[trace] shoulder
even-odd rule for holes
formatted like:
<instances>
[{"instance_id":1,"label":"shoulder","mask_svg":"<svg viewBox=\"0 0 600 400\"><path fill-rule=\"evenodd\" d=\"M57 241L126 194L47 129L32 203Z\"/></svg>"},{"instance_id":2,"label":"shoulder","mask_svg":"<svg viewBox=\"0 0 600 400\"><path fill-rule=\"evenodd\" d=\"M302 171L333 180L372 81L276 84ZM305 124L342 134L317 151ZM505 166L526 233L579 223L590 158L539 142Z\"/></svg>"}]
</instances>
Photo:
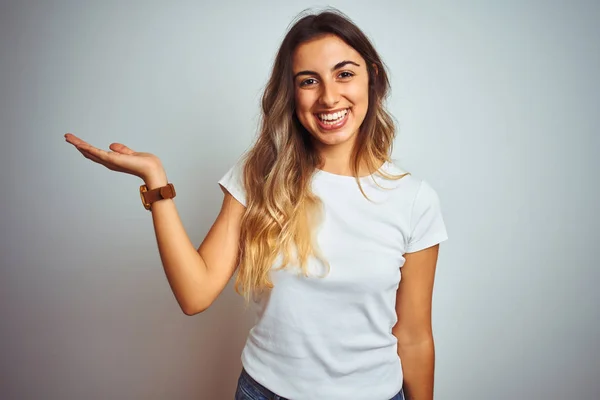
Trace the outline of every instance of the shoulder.
<instances>
[{"instance_id":1,"label":"shoulder","mask_svg":"<svg viewBox=\"0 0 600 400\"><path fill-rule=\"evenodd\" d=\"M244 185L244 168L246 159L243 155L236 160L218 182L220 186L228 192L243 205L246 206L246 193Z\"/></svg>"},{"instance_id":2,"label":"shoulder","mask_svg":"<svg viewBox=\"0 0 600 400\"><path fill-rule=\"evenodd\" d=\"M395 177L391 179L383 178L382 181L388 184L393 184L394 188L402 189L398 191L407 196L416 196L416 195L425 181L417 175L415 175L410 171L400 166L397 161L393 160L385 163L380 170ZM400 177L399 180L395 178Z\"/></svg>"},{"instance_id":3,"label":"shoulder","mask_svg":"<svg viewBox=\"0 0 600 400\"><path fill-rule=\"evenodd\" d=\"M402 178L400 181L407 179L404 183L404 188L405 210L407 218L409 231L407 236L408 240L405 251L409 253L418 251L434 245L446 240L448 237L440 203L440 198L435 188L426 180L420 177L411 174ZM400 168L396 171L402 171Z\"/></svg>"},{"instance_id":4,"label":"shoulder","mask_svg":"<svg viewBox=\"0 0 600 400\"><path fill-rule=\"evenodd\" d=\"M411 202L411 209L423 209L431 206L438 207L440 202L438 193L434 187L425 179L401 167L395 161L386 163L383 171L396 176L403 176L397 180L394 186L397 188L396 193L400 196ZM393 182L395 181L386 179L385 182Z\"/></svg>"}]
</instances>

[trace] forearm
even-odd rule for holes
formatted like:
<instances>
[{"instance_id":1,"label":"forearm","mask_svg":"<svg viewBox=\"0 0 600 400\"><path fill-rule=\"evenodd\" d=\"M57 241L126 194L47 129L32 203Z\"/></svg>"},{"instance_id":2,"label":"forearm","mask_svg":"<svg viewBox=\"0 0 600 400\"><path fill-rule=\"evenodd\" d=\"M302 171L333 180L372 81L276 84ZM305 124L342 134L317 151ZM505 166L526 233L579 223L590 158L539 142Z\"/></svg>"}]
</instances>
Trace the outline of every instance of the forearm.
<instances>
[{"instance_id":1,"label":"forearm","mask_svg":"<svg viewBox=\"0 0 600 400\"><path fill-rule=\"evenodd\" d=\"M425 340L408 344L398 344L398 352L402 365L404 380L403 388L407 400L433 400L434 372L435 356L434 339L430 337Z\"/></svg>"},{"instance_id":2,"label":"forearm","mask_svg":"<svg viewBox=\"0 0 600 400\"><path fill-rule=\"evenodd\" d=\"M189 316L205 308L204 301L200 296L205 292L201 287L202 283L207 281L206 265L190 240L179 216L173 199L165 199L152 203L151 210L154 228L160 256L167 279L174 294L183 312ZM145 180L148 190L168 184L165 172L160 172Z\"/></svg>"}]
</instances>

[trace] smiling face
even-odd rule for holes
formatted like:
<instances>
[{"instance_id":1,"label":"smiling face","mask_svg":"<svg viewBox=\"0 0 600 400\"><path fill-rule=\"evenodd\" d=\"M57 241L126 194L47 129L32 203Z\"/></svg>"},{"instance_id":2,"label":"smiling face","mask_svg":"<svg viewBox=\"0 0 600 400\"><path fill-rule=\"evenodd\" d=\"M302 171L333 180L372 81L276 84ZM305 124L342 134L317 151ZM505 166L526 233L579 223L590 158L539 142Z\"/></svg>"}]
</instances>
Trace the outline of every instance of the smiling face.
<instances>
[{"instance_id":1,"label":"smiling face","mask_svg":"<svg viewBox=\"0 0 600 400\"><path fill-rule=\"evenodd\" d=\"M326 35L299 45L293 54L293 62L296 114L302 124L314 138L317 149L322 150L332 146L343 147L347 150L351 150L358 132L367 112L369 102L368 89L369 79L365 61L358 52L335 35Z\"/></svg>"}]
</instances>

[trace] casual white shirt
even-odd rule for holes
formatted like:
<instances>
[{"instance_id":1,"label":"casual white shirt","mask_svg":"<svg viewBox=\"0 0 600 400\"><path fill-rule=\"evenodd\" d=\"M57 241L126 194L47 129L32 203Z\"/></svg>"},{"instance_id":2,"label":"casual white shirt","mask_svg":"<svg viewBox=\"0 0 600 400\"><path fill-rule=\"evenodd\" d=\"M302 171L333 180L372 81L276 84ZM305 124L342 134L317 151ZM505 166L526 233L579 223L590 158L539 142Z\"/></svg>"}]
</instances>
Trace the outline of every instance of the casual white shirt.
<instances>
[{"instance_id":1,"label":"casual white shirt","mask_svg":"<svg viewBox=\"0 0 600 400\"><path fill-rule=\"evenodd\" d=\"M320 277L327 269L314 258L310 264L311 277L298 276L298 266L270 272L274 288L254 300L257 314L256 323L249 333L242 355L242 363L247 372L258 382L281 397L297 400L325 399L330 400L389 400L401 389L403 380L401 362L397 353L397 340L391 330L398 320L395 309L396 293L401 277L401 268L405 261L404 254L419 251L447 240L447 234L437 193L428 183L411 175L394 181L376 175L361 178L363 189L372 202L363 196L354 178L318 170L313 177L312 189L324 204L324 219L318 228L317 243L331 267L328 275ZM239 160L218 183L245 206L246 198L242 182L242 166ZM390 162L381 167L394 174L406 173ZM384 189L373 183L373 177Z\"/></svg>"}]
</instances>

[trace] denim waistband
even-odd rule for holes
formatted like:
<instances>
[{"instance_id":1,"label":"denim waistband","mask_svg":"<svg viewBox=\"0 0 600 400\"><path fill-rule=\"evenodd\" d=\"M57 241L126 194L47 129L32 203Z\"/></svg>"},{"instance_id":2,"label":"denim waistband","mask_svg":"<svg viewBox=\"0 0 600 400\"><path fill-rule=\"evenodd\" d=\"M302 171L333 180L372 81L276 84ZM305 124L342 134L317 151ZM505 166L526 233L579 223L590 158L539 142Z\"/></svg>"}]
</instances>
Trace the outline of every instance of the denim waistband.
<instances>
[{"instance_id":1,"label":"denim waistband","mask_svg":"<svg viewBox=\"0 0 600 400\"><path fill-rule=\"evenodd\" d=\"M271 391L253 379L247 372L243 367L242 369L241 375L245 379L252 385L253 389L259 392L264 396L269 399L278 400L290 400L280 396Z\"/></svg>"},{"instance_id":2,"label":"denim waistband","mask_svg":"<svg viewBox=\"0 0 600 400\"><path fill-rule=\"evenodd\" d=\"M241 377L249 383L252 387L252 389L258 392L263 396L268 399L279 400L291 400L280 396L263 386L252 378L247 372L244 368L242 368ZM403 400L405 399L403 390L402 389L390 400Z\"/></svg>"}]
</instances>

